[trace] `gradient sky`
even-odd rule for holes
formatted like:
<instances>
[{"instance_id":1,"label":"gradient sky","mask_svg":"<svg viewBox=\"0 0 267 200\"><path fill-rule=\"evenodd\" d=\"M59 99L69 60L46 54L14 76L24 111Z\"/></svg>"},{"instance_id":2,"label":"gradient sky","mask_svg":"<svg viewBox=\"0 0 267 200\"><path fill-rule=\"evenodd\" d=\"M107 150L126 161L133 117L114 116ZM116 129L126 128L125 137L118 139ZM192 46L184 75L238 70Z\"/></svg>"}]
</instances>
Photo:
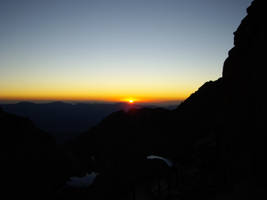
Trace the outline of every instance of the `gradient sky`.
<instances>
[{"instance_id":1,"label":"gradient sky","mask_svg":"<svg viewBox=\"0 0 267 200\"><path fill-rule=\"evenodd\" d=\"M134 98L141 101L159 101L184 99L197 89L205 82L209 80L215 80L221 76L222 67L228 51L233 45L233 33L240 23L242 18L246 15L246 9L253 0L61 0L0 0L0 100L11 99L29 100L39 99L62 100L98 100L117 101L130 98Z\"/></svg>"}]
</instances>

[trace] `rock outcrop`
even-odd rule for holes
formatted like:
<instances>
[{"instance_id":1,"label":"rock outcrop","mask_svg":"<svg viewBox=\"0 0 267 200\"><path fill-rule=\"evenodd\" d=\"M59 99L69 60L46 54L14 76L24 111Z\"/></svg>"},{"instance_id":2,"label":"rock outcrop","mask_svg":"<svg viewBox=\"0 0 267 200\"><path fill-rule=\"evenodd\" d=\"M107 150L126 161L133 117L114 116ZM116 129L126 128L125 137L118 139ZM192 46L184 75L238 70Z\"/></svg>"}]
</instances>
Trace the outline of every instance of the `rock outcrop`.
<instances>
[{"instance_id":1,"label":"rock outcrop","mask_svg":"<svg viewBox=\"0 0 267 200\"><path fill-rule=\"evenodd\" d=\"M263 183L266 177L266 167L265 149L266 137L264 133L266 133L266 119L265 117L267 109L266 104L266 84L265 80L266 74L266 56L267 36L266 3L262 0L255 0L247 10L248 14L242 21L238 29L234 34L234 46L229 52L229 56L224 63L223 76L224 118L224 126L220 135L220 149L222 161L221 165L227 164L226 176L231 190L236 190L233 188L240 188L237 190L242 190L244 194L250 191L257 191L262 189Z\"/></svg>"},{"instance_id":2,"label":"rock outcrop","mask_svg":"<svg viewBox=\"0 0 267 200\"><path fill-rule=\"evenodd\" d=\"M212 132L216 135L217 155L217 174L218 180L217 185L219 193L227 193L228 198L230 197L238 199L257 198L257 195L264 195L263 191L265 190L264 183L267 177L265 149L266 141L266 114L267 110L266 101L266 84L265 80L266 72L266 55L267 38L266 3L262 0L255 0L247 10L248 14L242 21L234 35L234 47L229 51L229 55L224 64L222 77L216 81L206 83L179 106L176 110L177 115L183 119L183 123L187 123L188 127L187 133L198 132L202 135L208 132ZM190 127L190 123L194 124L198 128Z\"/></svg>"}]
</instances>

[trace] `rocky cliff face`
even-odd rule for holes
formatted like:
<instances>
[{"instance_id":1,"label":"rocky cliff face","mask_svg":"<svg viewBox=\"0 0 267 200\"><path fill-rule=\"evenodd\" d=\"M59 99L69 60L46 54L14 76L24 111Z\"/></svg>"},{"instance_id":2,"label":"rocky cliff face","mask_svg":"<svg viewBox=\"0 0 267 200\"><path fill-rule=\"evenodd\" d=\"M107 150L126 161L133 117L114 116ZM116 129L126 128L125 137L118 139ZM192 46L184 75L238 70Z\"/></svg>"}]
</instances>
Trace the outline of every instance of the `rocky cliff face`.
<instances>
[{"instance_id":1,"label":"rocky cliff face","mask_svg":"<svg viewBox=\"0 0 267 200\"><path fill-rule=\"evenodd\" d=\"M205 84L182 104L176 110L179 116L187 117L193 124L197 124L199 128L194 131L203 129L203 133L209 131L213 131L216 136L217 152L217 164L218 186L219 190L231 197L239 199L256 198L257 195L263 195L264 182L267 176L266 170L266 151L265 147L266 143L266 123L267 101L265 92L266 90L266 58L267 34L266 7L263 0L255 0L247 10L248 14L242 21L234 35L234 47L229 51L229 55L224 64L222 78Z\"/></svg>"},{"instance_id":2,"label":"rocky cliff face","mask_svg":"<svg viewBox=\"0 0 267 200\"><path fill-rule=\"evenodd\" d=\"M266 132L266 108L266 81L265 83L266 60L265 56L266 52L267 32L266 11L266 7L263 0L255 0L247 10L248 14L242 21L234 35L234 47L229 52L229 56L224 63L223 74L223 82L224 112L222 132L219 136L220 150L222 161L221 165L228 164L226 172L227 181L232 188L242 188L243 191L259 190L263 187L262 182L266 174L264 168L266 168L265 162L265 151L264 147L266 142L266 137L264 133Z\"/></svg>"},{"instance_id":3,"label":"rocky cliff face","mask_svg":"<svg viewBox=\"0 0 267 200\"><path fill-rule=\"evenodd\" d=\"M234 47L229 52L229 56L224 64L223 73L223 77L225 81L233 86L244 88L244 84L251 85L255 86L254 83L258 83L261 76L260 72L263 72L263 68L265 57L264 58L265 53L264 49L266 46L266 15L264 1L262 0L255 0L252 4L247 10L248 14L242 21L236 32L234 34Z\"/></svg>"}]
</instances>

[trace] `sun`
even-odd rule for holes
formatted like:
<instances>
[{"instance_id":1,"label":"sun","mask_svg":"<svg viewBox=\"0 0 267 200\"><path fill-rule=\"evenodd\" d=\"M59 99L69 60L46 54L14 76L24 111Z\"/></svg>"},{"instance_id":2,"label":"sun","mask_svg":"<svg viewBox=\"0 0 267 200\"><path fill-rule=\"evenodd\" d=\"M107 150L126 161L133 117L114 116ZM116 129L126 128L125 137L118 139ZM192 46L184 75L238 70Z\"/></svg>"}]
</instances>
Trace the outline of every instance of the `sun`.
<instances>
[{"instance_id":1,"label":"sun","mask_svg":"<svg viewBox=\"0 0 267 200\"><path fill-rule=\"evenodd\" d=\"M134 102L134 100L132 99L130 99L128 100L130 104L133 104Z\"/></svg>"},{"instance_id":2,"label":"sun","mask_svg":"<svg viewBox=\"0 0 267 200\"><path fill-rule=\"evenodd\" d=\"M121 100L123 102L127 102L129 104L133 104L137 102L138 101L139 103L139 99L138 99L131 97L130 98L126 98Z\"/></svg>"}]
</instances>

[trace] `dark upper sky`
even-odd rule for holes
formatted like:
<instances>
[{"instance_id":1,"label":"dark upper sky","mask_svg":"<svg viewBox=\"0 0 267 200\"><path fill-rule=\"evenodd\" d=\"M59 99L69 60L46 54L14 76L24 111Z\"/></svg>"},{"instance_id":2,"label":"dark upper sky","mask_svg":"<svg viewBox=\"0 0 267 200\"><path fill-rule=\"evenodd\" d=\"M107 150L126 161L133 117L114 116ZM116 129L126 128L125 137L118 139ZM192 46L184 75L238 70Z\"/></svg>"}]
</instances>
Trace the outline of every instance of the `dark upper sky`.
<instances>
[{"instance_id":1,"label":"dark upper sky","mask_svg":"<svg viewBox=\"0 0 267 200\"><path fill-rule=\"evenodd\" d=\"M246 13L246 9L252 1L248 0L0 0L0 98L17 99L78 99L119 100L130 97L142 100L169 100L185 98L207 80L213 80L221 76L222 66L228 51L233 45L233 33Z\"/></svg>"}]
</instances>

